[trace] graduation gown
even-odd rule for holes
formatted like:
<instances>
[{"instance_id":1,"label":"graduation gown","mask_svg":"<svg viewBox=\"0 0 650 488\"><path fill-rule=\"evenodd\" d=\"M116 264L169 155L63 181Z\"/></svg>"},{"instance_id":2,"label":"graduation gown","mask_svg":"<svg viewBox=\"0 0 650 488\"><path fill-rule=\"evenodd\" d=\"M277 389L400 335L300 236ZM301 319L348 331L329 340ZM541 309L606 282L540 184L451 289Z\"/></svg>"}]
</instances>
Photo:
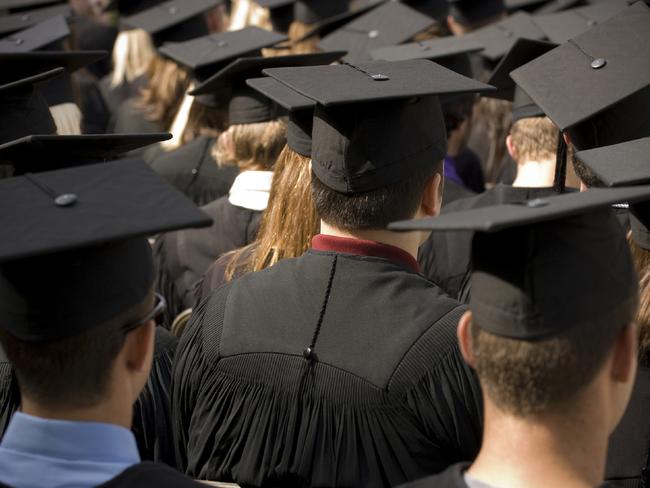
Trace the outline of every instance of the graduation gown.
<instances>
[{"instance_id":1,"label":"graduation gown","mask_svg":"<svg viewBox=\"0 0 650 488\"><path fill-rule=\"evenodd\" d=\"M172 365L175 351L178 341L165 329L161 327L156 327L155 348L152 367L148 381L134 406L133 425L132 430L135 436L140 455L143 460L161 462L174 466L175 462L171 431L170 394ZM0 359L0 433L0 438L4 433L12 415L20 407L20 394L17 380L9 361Z\"/></svg>"},{"instance_id":2,"label":"graduation gown","mask_svg":"<svg viewBox=\"0 0 650 488\"><path fill-rule=\"evenodd\" d=\"M173 151L161 154L152 160L151 164L152 168L172 185L182 192L198 206L207 204L227 194L238 173L238 167L230 165L220 167L212 154L212 148L216 140L214 137L200 136L185 145Z\"/></svg>"},{"instance_id":3,"label":"graduation gown","mask_svg":"<svg viewBox=\"0 0 650 488\"><path fill-rule=\"evenodd\" d=\"M465 147L460 154L454 157L454 163L457 172L466 187L474 193L482 193L485 189L485 180L482 167L482 163L478 157L470 148Z\"/></svg>"},{"instance_id":4,"label":"graduation gown","mask_svg":"<svg viewBox=\"0 0 650 488\"><path fill-rule=\"evenodd\" d=\"M460 231L458 232L433 232L427 240L420 248L418 260L424 274L451 296L466 301L469 292L468 283L471 252L471 246L473 231ZM503 185L498 185L475 197L456 200L443 208L442 212L446 213L492 205L524 201L554 194L554 190L550 188L519 188Z\"/></svg>"},{"instance_id":5,"label":"graduation gown","mask_svg":"<svg viewBox=\"0 0 650 488\"><path fill-rule=\"evenodd\" d=\"M154 256L157 266L156 288L167 299L167 309L165 313L165 324L169 327L177 315L184 310L193 306L193 288L213 262L223 254L249 244L255 240L260 224L262 212L232 205L226 196L200 208L213 219L213 223L210 227L199 229L190 229L164 234L154 244Z\"/></svg>"},{"instance_id":6,"label":"graduation gown","mask_svg":"<svg viewBox=\"0 0 650 488\"><path fill-rule=\"evenodd\" d=\"M466 463L458 463L450 467L441 473L402 485L398 488L469 488L464 479L464 471L470 466Z\"/></svg>"},{"instance_id":7,"label":"graduation gown","mask_svg":"<svg viewBox=\"0 0 650 488\"><path fill-rule=\"evenodd\" d=\"M75 78L79 87L81 104L80 108L82 113L82 133L87 134L105 134L108 127L111 115L96 81L89 76L85 75L76 74Z\"/></svg>"},{"instance_id":8,"label":"graduation gown","mask_svg":"<svg viewBox=\"0 0 650 488\"><path fill-rule=\"evenodd\" d=\"M127 469L111 480L98 486L97 488L199 488L205 486L186 477L174 470L166 466L147 462L143 462ZM0 483L0 488L12 488L7 485Z\"/></svg>"},{"instance_id":9,"label":"graduation gown","mask_svg":"<svg viewBox=\"0 0 650 488\"><path fill-rule=\"evenodd\" d=\"M165 132L165 128L160 125L160 123L148 120L141 108L137 107L137 99L131 98L121 104L115 115L115 124L114 133L137 134L144 133ZM158 155L162 153L159 143L134 150L128 153L127 157L140 157L147 161L151 161Z\"/></svg>"},{"instance_id":10,"label":"graduation gown","mask_svg":"<svg viewBox=\"0 0 650 488\"><path fill-rule=\"evenodd\" d=\"M113 114L113 126L115 122L115 117L122 104L128 100L133 99L139 96L140 92L147 84L147 78L143 75L136 78L130 82L125 82L116 87L111 87L111 81L112 73L100 79L99 85L102 95L111 114Z\"/></svg>"},{"instance_id":11,"label":"graduation gown","mask_svg":"<svg viewBox=\"0 0 650 488\"><path fill-rule=\"evenodd\" d=\"M469 367L463 361L457 346L456 325L465 308L411 268L388 258L312 249L299 258L287 259L261 272L250 273L218 289L196 309L179 345L173 371L172 410L179 468L193 478L236 482L243 486L322 487L388 487L436 472L458 461L474 458L480 445L480 389Z\"/></svg>"},{"instance_id":12,"label":"graduation gown","mask_svg":"<svg viewBox=\"0 0 650 488\"><path fill-rule=\"evenodd\" d=\"M625 414L615 431L610 438L605 478L613 485L625 488L642 488L650 486L650 367L646 365L639 365L635 387Z\"/></svg>"}]
</instances>

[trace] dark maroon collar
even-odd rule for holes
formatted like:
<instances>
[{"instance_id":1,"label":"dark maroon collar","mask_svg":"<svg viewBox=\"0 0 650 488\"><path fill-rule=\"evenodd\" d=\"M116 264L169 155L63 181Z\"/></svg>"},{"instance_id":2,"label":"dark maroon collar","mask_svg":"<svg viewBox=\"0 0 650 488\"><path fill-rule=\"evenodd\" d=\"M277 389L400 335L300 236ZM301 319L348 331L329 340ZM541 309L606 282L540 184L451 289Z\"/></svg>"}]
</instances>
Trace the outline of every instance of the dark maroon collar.
<instances>
[{"instance_id":1,"label":"dark maroon collar","mask_svg":"<svg viewBox=\"0 0 650 488\"><path fill-rule=\"evenodd\" d=\"M351 238L340 237L323 234L318 234L312 238L312 249L319 251L332 251L340 253L362 256L376 257L385 259L397 264L404 266L417 273L421 272L418 264L412 255L400 248L390 245L374 241Z\"/></svg>"}]
</instances>

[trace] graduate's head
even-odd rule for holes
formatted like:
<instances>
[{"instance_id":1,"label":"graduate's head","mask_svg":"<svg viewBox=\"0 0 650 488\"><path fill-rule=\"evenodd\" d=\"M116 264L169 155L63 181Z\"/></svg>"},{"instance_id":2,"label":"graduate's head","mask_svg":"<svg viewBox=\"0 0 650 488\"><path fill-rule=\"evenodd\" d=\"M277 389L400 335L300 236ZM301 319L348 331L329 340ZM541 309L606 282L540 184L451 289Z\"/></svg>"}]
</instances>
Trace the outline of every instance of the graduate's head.
<instances>
[{"instance_id":1,"label":"graduate's head","mask_svg":"<svg viewBox=\"0 0 650 488\"><path fill-rule=\"evenodd\" d=\"M449 7L449 13L447 17L447 23L450 30L453 34L459 36L488 25L501 19L506 16L507 12L503 0L447 0Z\"/></svg>"},{"instance_id":2,"label":"graduate's head","mask_svg":"<svg viewBox=\"0 0 650 488\"><path fill-rule=\"evenodd\" d=\"M0 245L0 342L16 373L23 398L23 410L56 415L68 412L97 411L109 405L120 424L129 426L133 403L147 381L153 354L154 320L164 307L164 301L153 294L154 266L150 244L145 236L188 226L204 225L210 221L190 203L158 178L142 161L126 160L25 175L2 181L2 193L14 203L14 212L3 219L2 226L13 238ZM120 189L118 199L115 194L116 187Z\"/></svg>"},{"instance_id":3,"label":"graduate's head","mask_svg":"<svg viewBox=\"0 0 650 488\"><path fill-rule=\"evenodd\" d=\"M650 249L650 244L645 233L645 239L637 239L632 232L628 236L628 241L639 279L640 296L638 313L636 319L639 330L639 363L646 367L650 366Z\"/></svg>"},{"instance_id":4,"label":"graduate's head","mask_svg":"<svg viewBox=\"0 0 650 488\"><path fill-rule=\"evenodd\" d=\"M558 137L559 132L557 128L549 118L544 116L538 116L534 117L528 117L517 120L511 126L506 142L510 155L517 164L522 165L528 162L542 162L552 160L554 164L557 151ZM548 186L553 186L551 181Z\"/></svg>"},{"instance_id":5,"label":"graduate's head","mask_svg":"<svg viewBox=\"0 0 650 488\"><path fill-rule=\"evenodd\" d=\"M219 138L214 146L215 158L221 164L230 164L237 165L241 171L271 171L286 141L286 124L281 118L268 121L242 124L232 124Z\"/></svg>"}]
</instances>

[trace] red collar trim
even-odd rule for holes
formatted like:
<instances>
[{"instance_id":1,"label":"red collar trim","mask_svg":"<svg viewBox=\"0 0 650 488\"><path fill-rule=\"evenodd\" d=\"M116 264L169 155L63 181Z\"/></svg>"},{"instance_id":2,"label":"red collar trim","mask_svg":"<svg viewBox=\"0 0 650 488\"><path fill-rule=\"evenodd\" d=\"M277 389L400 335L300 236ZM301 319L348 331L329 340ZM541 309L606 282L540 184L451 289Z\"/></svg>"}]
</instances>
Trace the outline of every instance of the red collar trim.
<instances>
[{"instance_id":1,"label":"red collar trim","mask_svg":"<svg viewBox=\"0 0 650 488\"><path fill-rule=\"evenodd\" d=\"M312 238L312 249L319 251L331 251L359 256L365 256L382 258L404 266L417 273L421 272L417 261L407 252L397 247L390 245L374 241L351 238L340 237L323 234L318 234Z\"/></svg>"}]
</instances>

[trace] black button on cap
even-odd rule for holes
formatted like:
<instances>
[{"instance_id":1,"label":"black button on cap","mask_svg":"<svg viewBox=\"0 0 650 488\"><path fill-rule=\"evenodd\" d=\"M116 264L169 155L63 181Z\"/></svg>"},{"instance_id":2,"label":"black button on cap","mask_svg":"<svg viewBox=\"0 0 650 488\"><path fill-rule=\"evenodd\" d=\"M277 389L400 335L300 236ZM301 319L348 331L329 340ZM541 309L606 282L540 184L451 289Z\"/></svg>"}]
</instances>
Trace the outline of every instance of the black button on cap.
<instances>
[{"instance_id":1,"label":"black button on cap","mask_svg":"<svg viewBox=\"0 0 650 488\"><path fill-rule=\"evenodd\" d=\"M55 205L61 207L66 207L74 205L77 202L78 198L75 194L67 193L68 194L63 194L56 197L54 201Z\"/></svg>"},{"instance_id":2,"label":"black button on cap","mask_svg":"<svg viewBox=\"0 0 650 488\"><path fill-rule=\"evenodd\" d=\"M313 351L311 347L307 347L303 352L303 356L308 360L312 359L313 355Z\"/></svg>"},{"instance_id":3,"label":"black button on cap","mask_svg":"<svg viewBox=\"0 0 650 488\"><path fill-rule=\"evenodd\" d=\"M591 67L594 69L599 69L605 66L607 63L606 59L602 58L596 58L598 59L594 59L591 63Z\"/></svg>"},{"instance_id":4,"label":"black button on cap","mask_svg":"<svg viewBox=\"0 0 650 488\"><path fill-rule=\"evenodd\" d=\"M539 199L534 199L527 202L526 206L530 208L538 208L543 207L548 205L550 203L546 200L542 199L537 198Z\"/></svg>"}]
</instances>

